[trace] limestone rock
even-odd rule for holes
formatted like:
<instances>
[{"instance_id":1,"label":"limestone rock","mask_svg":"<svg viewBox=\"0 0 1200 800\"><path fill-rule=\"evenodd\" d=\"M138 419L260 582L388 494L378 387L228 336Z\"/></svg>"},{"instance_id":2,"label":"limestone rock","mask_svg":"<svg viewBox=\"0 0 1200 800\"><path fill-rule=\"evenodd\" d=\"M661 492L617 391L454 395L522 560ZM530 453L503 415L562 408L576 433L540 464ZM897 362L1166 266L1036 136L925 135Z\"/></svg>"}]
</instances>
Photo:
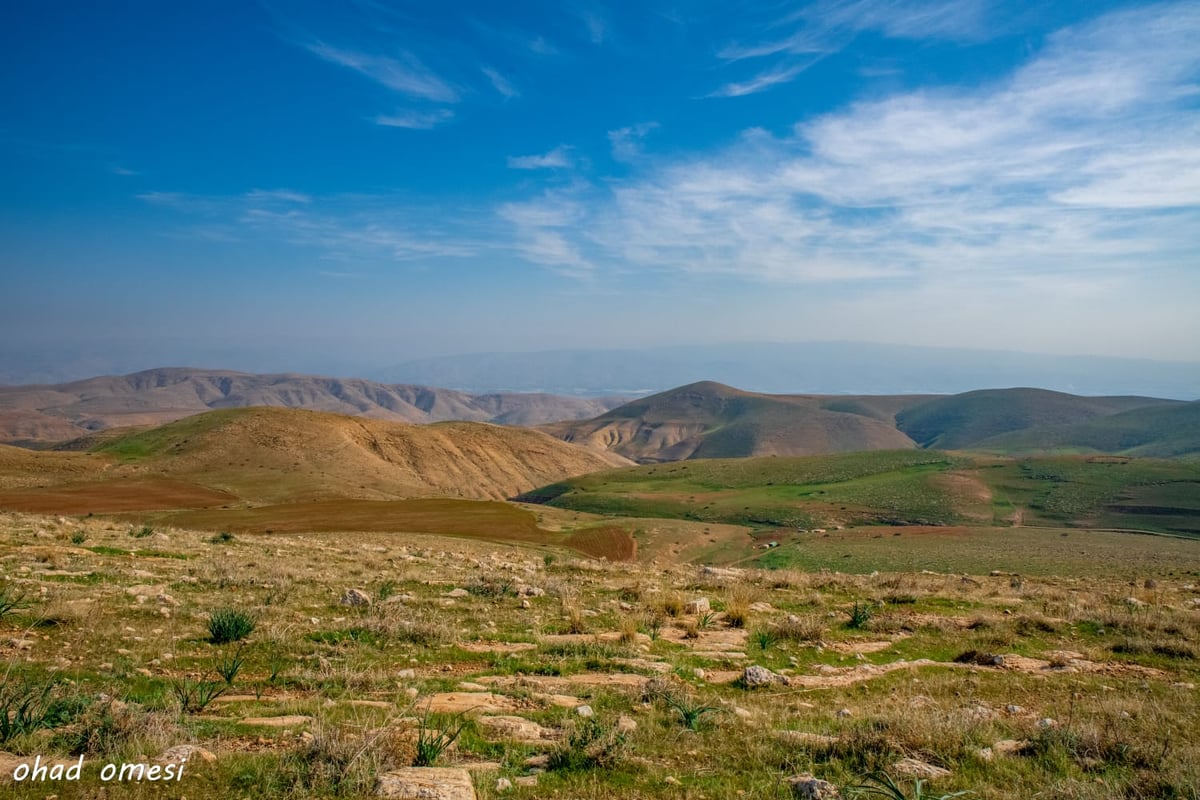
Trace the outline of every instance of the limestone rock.
<instances>
[{"instance_id":1,"label":"limestone rock","mask_svg":"<svg viewBox=\"0 0 1200 800\"><path fill-rule=\"evenodd\" d=\"M744 669L741 680L744 685L748 688L756 688L786 683L786 678L758 665L751 665Z\"/></svg>"},{"instance_id":2,"label":"limestone rock","mask_svg":"<svg viewBox=\"0 0 1200 800\"><path fill-rule=\"evenodd\" d=\"M686 614L701 614L711 612L711 605L708 598L702 597L691 601L686 604L684 610Z\"/></svg>"},{"instance_id":3,"label":"limestone rock","mask_svg":"<svg viewBox=\"0 0 1200 800\"><path fill-rule=\"evenodd\" d=\"M179 763L185 761L196 763L201 761L211 763L217 760L216 755L204 748L197 745L184 744L171 747L161 753L155 760L158 764Z\"/></svg>"},{"instance_id":4,"label":"limestone rock","mask_svg":"<svg viewBox=\"0 0 1200 800\"><path fill-rule=\"evenodd\" d=\"M518 716L484 716L479 719L479 723L487 732L504 739L525 744L543 744L557 739L557 732L531 721Z\"/></svg>"},{"instance_id":5,"label":"limestone rock","mask_svg":"<svg viewBox=\"0 0 1200 800\"><path fill-rule=\"evenodd\" d=\"M375 796L400 800L476 800L476 794L468 770L456 768L411 767L386 772L378 777L375 789Z\"/></svg>"},{"instance_id":6,"label":"limestone rock","mask_svg":"<svg viewBox=\"0 0 1200 800\"><path fill-rule=\"evenodd\" d=\"M340 603L345 606L358 607L369 607L371 604L371 598L367 593L359 589L351 588L345 591L341 597Z\"/></svg>"},{"instance_id":7,"label":"limestone rock","mask_svg":"<svg viewBox=\"0 0 1200 800\"><path fill-rule=\"evenodd\" d=\"M791 789L791 796L800 800L841 800L840 792L834 784L816 778L807 772L787 779L787 782Z\"/></svg>"}]
</instances>

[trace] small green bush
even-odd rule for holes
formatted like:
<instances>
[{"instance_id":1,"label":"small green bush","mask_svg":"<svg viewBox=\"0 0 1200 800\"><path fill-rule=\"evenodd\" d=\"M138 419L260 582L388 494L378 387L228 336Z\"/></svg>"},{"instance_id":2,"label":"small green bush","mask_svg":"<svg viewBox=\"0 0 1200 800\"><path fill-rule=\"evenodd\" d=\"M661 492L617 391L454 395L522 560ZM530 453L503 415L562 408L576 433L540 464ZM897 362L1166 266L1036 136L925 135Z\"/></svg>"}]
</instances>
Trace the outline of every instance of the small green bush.
<instances>
[{"instance_id":1,"label":"small green bush","mask_svg":"<svg viewBox=\"0 0 1200 800\"><path fill-rule=\"evenodd\" d=\"M242 640L248 637L255 629L257 621L253 615L240 610L229 608L219 608L211 612L208 627L211 643L219 645Z\"/></svg>"}]
</instances>

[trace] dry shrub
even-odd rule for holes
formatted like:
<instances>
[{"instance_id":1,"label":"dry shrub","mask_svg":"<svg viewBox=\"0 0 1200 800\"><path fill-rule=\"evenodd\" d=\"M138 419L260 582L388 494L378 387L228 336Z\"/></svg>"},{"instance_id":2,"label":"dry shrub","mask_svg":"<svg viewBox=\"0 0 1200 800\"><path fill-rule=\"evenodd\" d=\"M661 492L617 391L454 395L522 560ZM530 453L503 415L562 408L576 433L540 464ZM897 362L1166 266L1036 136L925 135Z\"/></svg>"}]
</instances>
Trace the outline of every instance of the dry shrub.
<instances>
[{"instance_id":1,"label":"dry shrub","mask_svg":"<svg viewBox=\"0 0 1200 800\"><path fill-rule=\"evenodd\" d=\"M624 644L631 644L636 643L639 632L639 623L637 619L629 616L625 616L620 619L618 628L619 636L619 641Z\"/></svg>"},{"instance_id":2,"label":"dry shrub","mask_svg":"<svg viewBox=\"0 0 1200 800\"><path fill-rule=\"evenodd\" d=\"M561 599L561 611L566 623L564 632L568 634L584 634L588 632L588 628L585 616L581 607L575 599L565 597Z\"/></svg>"},{"instance_id":3,"label":"dry shrub","mask_svg":"<svg viewBox=\"0 0 1200 800\"><path fill-rule=\"evenodd\" d=\"M729 589L726 595L725 612L725 619L729 626L735 628L744 628L750 617L750 606L757 601L758 593L755 587L745 584L736 584Z\"/></svg>"},{"instance_id":4,"label":"dry shrub","mask_svg":"<svg viewBox=\"0 0 1200 800\"><path fill-rule=\"evenodd\" d=\"M674 618L680 617L683 614L685 605L684 600L678 592L670 592L665 594L660 602L660 608L665 615Z\"/></svg>"},{"instance_id":5,"label":"dry shrub","mask_svg":"<svg viewBox=\"0 0 1200 800\"><path fill-rule=\"evenodd\" d=\"M446 644L453 640L453 635L447 623L442 619L426 611L420 611L397 603L377 603L367 609L360 622L362 628L380 637L430 647Z\"/></svg>"},{"instance_id":6,"label":"dry shrub","mask_svg":"<svg viewBox=\"0 0 1200 800\"><path fill-rule=\"evenodd\" d=\"M818 643L822 640L828 628L826 619L818 615L810 614L801 616L791 615L774 625L770 629L776 640L784 640L797 642Z\"/></svg>"}]
</instances>

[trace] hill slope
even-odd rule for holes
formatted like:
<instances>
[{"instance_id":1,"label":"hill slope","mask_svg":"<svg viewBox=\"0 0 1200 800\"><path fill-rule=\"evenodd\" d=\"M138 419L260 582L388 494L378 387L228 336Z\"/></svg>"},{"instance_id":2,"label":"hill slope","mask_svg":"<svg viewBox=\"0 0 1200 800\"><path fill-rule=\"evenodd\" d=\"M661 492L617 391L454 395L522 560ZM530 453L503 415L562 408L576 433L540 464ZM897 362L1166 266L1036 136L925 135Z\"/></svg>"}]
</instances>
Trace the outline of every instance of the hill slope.
<instances>
[{"instance_id":1,"label":"hill slope","mask_svg":"<svg viewBox=\"0 0 1200 800\"><path fill-rule=\"evenodd\" d=\"M421 386L289 374L267 375L181 368L163 368L124 376L100 377L61 385L0 387L0 441L28 443L60 441L115 427L158 425L208 410L257 406L299 408L402 422L418 423L459 420L529 425L594 416L619 404L621 399L560 397L546 394L501 394L475 395Z\"/></svg>"},{"instance_id":2,"label":"hill slope","mask_svg":"<svg viewBox=\"0 0 1200 800\"><path fill-rule=\"evenodd\" d=\"M980 449L1005 452L1025 452L1057 450L1123 454L1133 456L1166 457L1200 455L1200 401L1190 403L1159 405L1127 411L1076 424L1037 427L1024 431L988 438L974 444Z\"/></svg>"},{"instance_id":3,"label":"hill slope","mask_svg":"<svg viewBox=\"0 0 1200 800\"><path fill-rule=\"evenodd\" d=\"M373 499L428 496L502 499L549 481L628 463L618 456L593 452L556 440L538 431L467 422L410 425L292 409L253 408L210 412L105 443L96 450L158 474L188 479L255 501L349 497Z\"/></svg>"},{"instance_id":4,"label":"hill slope","mask_svg":"<svg viewBox=\"0 0 1200 800\"><path fill-rule=\"evenodd\" d=\"M463 422L410 425L292 409L256 408L207 412L146 431L111 438L91 452L34 451L0 445L0 509L77 513L275 503L337 499L386 500L427 497L503 499L542 484L630 463L617 455L588 451L533 430Z\"/></svg>"},{"instance_id":5,"label":"hill slope","mask_svg":"<svg viewBox=\"0 0 1200 800\"><path fill-rule=\"evenodd\" d=\"M1084 397L1032 388L1015 388L975 391L936 399L901 411L896 417L896 426L921 446L951 449L969 448L984 440L1006 433L1050 426L1080 423L1137 408L1167 405L1180 405L1179 401L1169 401L1143 397Z\"/></svg>"},{"instance_id":6,"label":"hill slope","mask_svg":"<svg viewBox=\"0 0 1200 800\"><path fill-rule=\"evenodd\" d=\"M862 450L913 448L915 442L895 428L891 418L899 408L928 399L923 397L824 397L793 395L769 395L746 392L713 382L699 382L631 402L588 421L552 424L541 428L565 440L616 453L640 462L667 461L694 458L725 458L774 455L789 456Z\"/></svg>"}]
</instances>

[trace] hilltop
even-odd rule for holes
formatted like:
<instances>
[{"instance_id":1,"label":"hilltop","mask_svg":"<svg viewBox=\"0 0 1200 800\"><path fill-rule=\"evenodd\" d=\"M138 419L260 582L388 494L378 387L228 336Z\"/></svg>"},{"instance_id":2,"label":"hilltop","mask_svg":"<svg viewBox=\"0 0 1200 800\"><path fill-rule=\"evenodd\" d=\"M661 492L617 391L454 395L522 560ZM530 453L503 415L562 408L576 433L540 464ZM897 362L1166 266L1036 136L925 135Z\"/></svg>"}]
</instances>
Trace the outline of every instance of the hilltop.
<instances>
[{"instance_id":1,"label":"hilltop","mask_svg":"<svg viewBox=\"0 0 1200 800\"><path fill-rule=\"evenodd\" d=\"M911 439L895 428L892 418L898 409L927 398L919 397L825 397L798 395L771 395L747 392L713 382L699 382L631 402L590 420L546 425L542 429L568 441L615 452L633 460L645 462L703 458L728 458L771 455L788 456L850 451L915 447Z\"/></svg>"},{"instance_id":2,"label":"hilltop","mask_svg":"<svg viewBox=\"0 0 1200 800\"><path fill-rule=\"evenodd\" d=\"M253 374L229 371L166 367L123 376L110 376L54 385L0 386L0 442L28 444L59 442L116 427L159 425L209 410L258 406L298 408L399 422L420 423L456 420L524 425L590 417L621 403L621 399L562 397L540 393L496 393L477 395L423 386L292 374Z\"/></svg>"}]
</instances>

